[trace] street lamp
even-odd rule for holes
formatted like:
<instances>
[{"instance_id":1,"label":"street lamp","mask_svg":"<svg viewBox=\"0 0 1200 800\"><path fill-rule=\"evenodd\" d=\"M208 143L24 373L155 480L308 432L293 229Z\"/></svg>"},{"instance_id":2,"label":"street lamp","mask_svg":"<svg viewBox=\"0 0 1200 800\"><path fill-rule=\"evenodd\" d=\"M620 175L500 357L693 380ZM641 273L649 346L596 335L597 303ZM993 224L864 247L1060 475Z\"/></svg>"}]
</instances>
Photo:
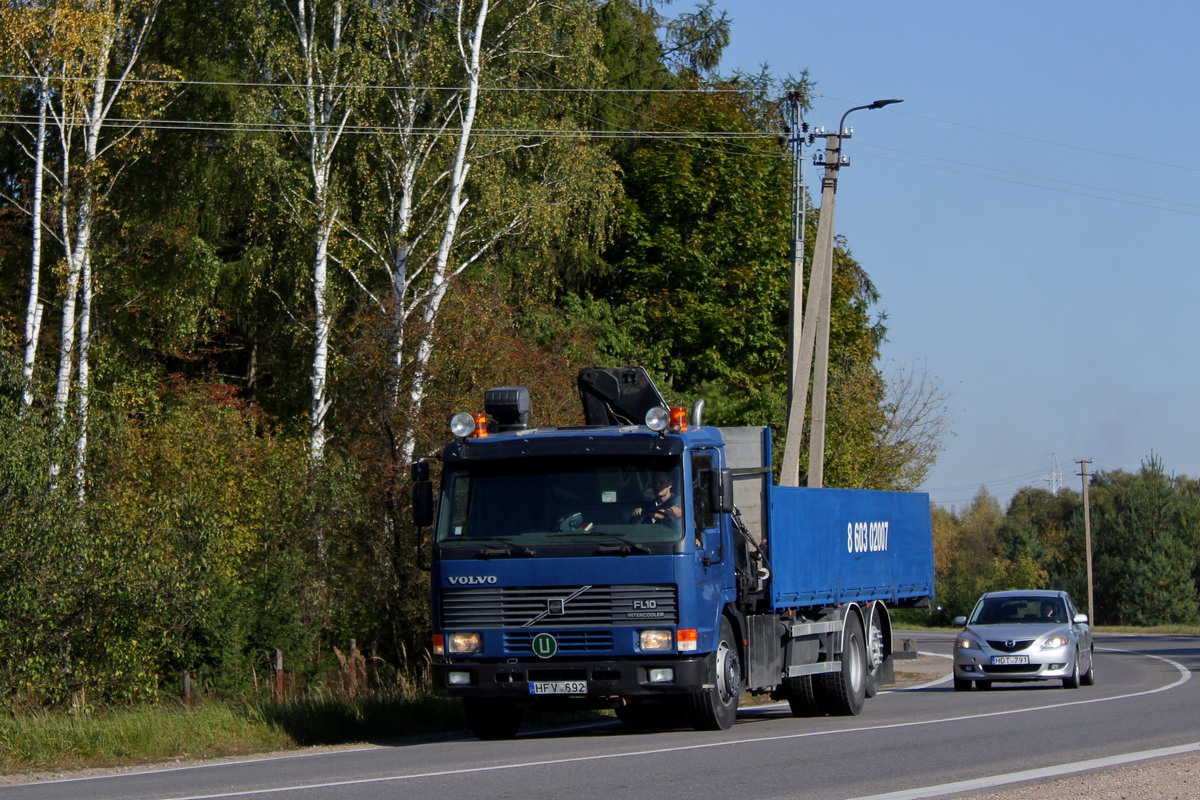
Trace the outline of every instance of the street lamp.
<instances>
[{"instance_id":1,"label":"street lamp","mask_svg":"<svg viewBox=\"0 0 1200 800\"><path fill-rule=\"evenodd\" d=\"M804 416L804 406L810 374L813 381L813 389L808 480L808 487L821 487L823 482L825 425L827 391L829 322L831 303L834 215L838 171L843 164L841 158L841 140L852 134L845 126L846 118L855 111L880 108L903 101L899 99L884 99L851 108L843 114L836 133L826 134L826 154L823 162L814 162L825 167L822 183L822 202L814 251L807 303L805 310L798 357L793 357L793 363L801 364L801 370L793 370L790 397L800 399L789 408L785 445L780 484L798 486L799 445Z\"/></svg>"}]
</instances>

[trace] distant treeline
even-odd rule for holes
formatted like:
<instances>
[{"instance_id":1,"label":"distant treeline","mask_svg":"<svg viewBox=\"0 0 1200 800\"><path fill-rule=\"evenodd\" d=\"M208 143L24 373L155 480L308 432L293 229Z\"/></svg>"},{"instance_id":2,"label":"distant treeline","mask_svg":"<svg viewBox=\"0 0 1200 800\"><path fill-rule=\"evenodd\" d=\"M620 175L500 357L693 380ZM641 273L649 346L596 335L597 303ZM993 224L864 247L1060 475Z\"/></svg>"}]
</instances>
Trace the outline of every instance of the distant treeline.
<instances>
[{"instance_id":1,"label":"distant treeline","mask_svg":"<svg viewBox=\"0 0 1200 800\"><path fill-rule=\"evenodd\" d=\"M1095 623L1103 625L1193 624L1200 621L1200 479L1167 474L1161 459L1151 454L1137 472L1101 471L1090 478L1089 491ZM1024 488L1016 493L1005 510L983 489L967 508L957 515L938 507L933 510L939 612L935 621L948 623L954 616L967 613L983 591L1028 588L1055 588L1069 591L1082 611L1088 603L1084 506L1081 492L1063 489L1056 494L1044 489Z\"/></svg>"}]
</instances>

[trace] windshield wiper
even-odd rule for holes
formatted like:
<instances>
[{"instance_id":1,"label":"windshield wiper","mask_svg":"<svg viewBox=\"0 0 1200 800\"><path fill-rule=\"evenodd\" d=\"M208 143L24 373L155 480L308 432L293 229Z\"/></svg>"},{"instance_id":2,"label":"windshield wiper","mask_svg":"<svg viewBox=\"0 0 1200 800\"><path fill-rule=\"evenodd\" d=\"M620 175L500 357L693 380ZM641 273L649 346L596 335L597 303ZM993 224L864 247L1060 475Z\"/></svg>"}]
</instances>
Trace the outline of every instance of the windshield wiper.
<instances>
[{"instance_id":1,"label":"windshield wiper","mask_svg":"<svg viewBox=\"0 0 1200 800\"><path fill-rule=\"evenodd\" d=\"M485 546L475 552L474 557L485 560L496 557L531 557L535 555L535 551L522 545L498 539L485 540L495 542L498 546L491 547Z\"/></svg>"},{"instance_id":2,"label":"windshield wiper","mask_svg":"<svg viewBox=\"0 0 1200 800\"><path fill-rule=\"evenodd\" d=\"M605 531L592 530L589 534L606 536L616 540L622 544L616 545L599 545L594 555L630 555L634 553L651 554L652 550L643 544L631 541L617 534Z\"/></svg>"}]
</instances>

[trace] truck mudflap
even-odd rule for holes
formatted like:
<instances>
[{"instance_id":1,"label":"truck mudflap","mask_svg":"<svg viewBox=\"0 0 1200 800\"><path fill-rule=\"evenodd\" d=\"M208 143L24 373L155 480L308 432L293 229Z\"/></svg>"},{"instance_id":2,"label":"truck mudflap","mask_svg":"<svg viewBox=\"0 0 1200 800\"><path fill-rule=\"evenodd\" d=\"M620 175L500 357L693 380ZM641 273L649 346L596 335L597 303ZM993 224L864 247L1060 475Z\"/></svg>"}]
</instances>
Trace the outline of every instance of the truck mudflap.
<instances>
[{"instance_id":1,"label":"truck mudflap","mask_svg":"<svg viewBox=\"0 0 1200 800\"><path fill-rule=\"evenodd\" d=\"M711 682L713 654L669 659L578 660L433 663L432 670L435 691L442 696L470 698L501 698L534 702L549 702L573 699L600 702L611 697L644 698L698 693Z\"/></svg>"}]
</instances>

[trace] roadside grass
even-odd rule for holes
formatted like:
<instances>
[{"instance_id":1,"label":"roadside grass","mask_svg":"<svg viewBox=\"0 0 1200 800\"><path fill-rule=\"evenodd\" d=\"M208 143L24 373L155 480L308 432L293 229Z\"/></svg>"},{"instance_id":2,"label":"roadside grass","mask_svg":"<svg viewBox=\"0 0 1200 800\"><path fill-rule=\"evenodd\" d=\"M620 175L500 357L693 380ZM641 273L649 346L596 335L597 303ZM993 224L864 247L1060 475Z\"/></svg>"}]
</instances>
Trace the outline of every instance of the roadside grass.
<instances>
[{"instance_id":1,"label":"roadside grass","mask_svg":"<svg viewBox=\"0 0 1200 800\"><path fill-rule=\"evenodd\" d=\"M202 701L188 709L177 704L98 710L79 715L57 710L0 715L0 774L106 767L251 754L306 746L384 741L411 736L463 731L465 722L459 704L443 698L412 696L375 696L358 699L315 697L280 702L229 700Z\"/></svg>"}]
</instances>

